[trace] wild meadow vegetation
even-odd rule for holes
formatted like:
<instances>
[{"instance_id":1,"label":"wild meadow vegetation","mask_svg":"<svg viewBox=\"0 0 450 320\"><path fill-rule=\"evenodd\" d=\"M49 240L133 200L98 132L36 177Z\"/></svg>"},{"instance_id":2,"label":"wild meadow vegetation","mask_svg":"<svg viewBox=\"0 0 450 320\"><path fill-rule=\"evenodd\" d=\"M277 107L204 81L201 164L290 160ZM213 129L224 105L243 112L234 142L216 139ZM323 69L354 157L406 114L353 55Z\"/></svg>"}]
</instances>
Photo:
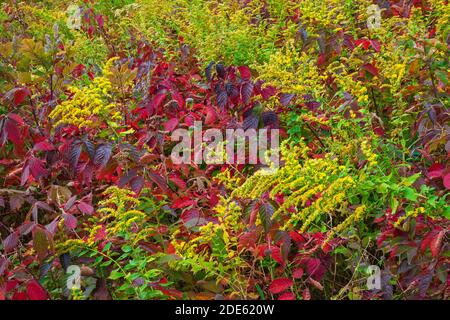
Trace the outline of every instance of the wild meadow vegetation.
<instances>
[{"instance_id":1,"label":"wild meadow vegetation","mask_svg":"<svg viewBox=\"0 0 450 320\"><path fill-rule=\"evenodd\" d=\"M33 0L29 1L5 0L0 7L0 300L79 299L444 299L449 299L450 137L449 88L450 8L447 0L83 0ZM178 128L190 129L197 120L206 128L276 128L280 130L280 169L263 172L259 164L174 164L169 154L175 144L169 135ZM70 265L80 266L81 287L67 287ZM374 266L379 268L380 288L366 287ZM373 4L381 10L379 25L370 26Z\"/></svg>"}]
</instances>

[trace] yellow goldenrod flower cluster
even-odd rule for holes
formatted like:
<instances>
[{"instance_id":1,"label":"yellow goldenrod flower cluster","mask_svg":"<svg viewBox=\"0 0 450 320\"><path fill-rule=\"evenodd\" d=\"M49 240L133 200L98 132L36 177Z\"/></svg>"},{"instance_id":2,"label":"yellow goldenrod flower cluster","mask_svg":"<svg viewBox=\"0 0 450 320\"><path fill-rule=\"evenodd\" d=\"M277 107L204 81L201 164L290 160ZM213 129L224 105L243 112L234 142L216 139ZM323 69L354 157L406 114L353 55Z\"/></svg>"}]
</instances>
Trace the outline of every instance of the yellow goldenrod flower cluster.
<instances>
[{"instance_id":1,"label":"yellow goldenrod flower cluster","mask_svg":"<svg viewBox=\"0 0 450 320\"><path fill-rule=\"evenodd\" d=\"M180 260L175 260L170 263L171 267L182 270L189 270L195 273L201 271L206 273L210 277L214 277L219 281L225 279L230 282L231 287L236 282L244 281L237 272L237 268L242 268L242 261L239 256L238 245L238 234L246 228L242 221L242 210L237 203L229 199L221 198L218 205L214 209L219 223L209 223L200 227L198 235L188 241L183 241L177 240L177 234L172 235L172 244L176 252L181 258Z\"/></svg>"},{"instance_id":2,"label":"yellow goldenrod flower cluster","mask_svg":"<svg viewBox=\"0 0 450 320\"><path fill-rule=\"evenodd\" d=\"M288 93L295 93L300 95L307 94L313 94L319 97L324 89L324 77L320 75L317 66L315 56L312 52L305 52L296 47L293 39L289 39L286 43L283 49L271 55L269 61L260 66L256 67L259 73L259 78L264 79L266 83L275 86Z\"/></svg>"},{"instance_id":3,"label":"yellow goldenrod flower cluster","mask_svg":"<svg viewBox=\"0 0 450 320\"><path fill-rule=\"evenodd\" d=\"M145 213L132 208L139 206L140 202L137 198L133 197L133 191L126 189L122 189L115 186L110 186L104 193L105 199L99 202L100 209L97 210L101 215L99 222L107 222L107 226L106 229L109 234L118 234L125 233L130 230L131 225L134 223L140 224L146 217ZM140 235L134 234L135 242L140 240Z\"/></svg>"},{"instance_id":4,"label":"yellow goldenrod flower cluster","mask_svg":"<svg viewBox=\"0 0 450 320\"><path fill-rule=\"evenodd\" d=\"M87 235L86 239L69 239L60 243L57 249L63 252L71 251L78 248L95 247L96 242L95 238L101 228L105 227L106 235L127 236L130 244L134 245L139 241L146 238L149 234L149 230L142 228L137 232L130 232L130 228L134 225L142 226L147 217L143 212L135 209L140 203L139 199L133 197L133 191L126 189L122 189L115 186L111 186L106 189L103 194L106 198L98 203L100 208L97 211L98 214L89 218L89 226L84 229Z\"/></svg>"},{"instance_id":5,"label":"yellow goldenrod flower cluster","mask_svg":"<svg viewBox=\"0 0 450 320\"><path fill-rule=\"evenodd\" d=\"M368 90L366 84L358 80L357 77L359 73L360 67L364 62L358 58L358 54L361 54L361 48L357 47L348 58L342 56L339 60L332 63L327 67L327 71L332 75L335 80L335 82L342 91L350 93L359 103L364 105L369 102Z\"/></svg>"},{"instance_id":6,"label":"yellow goldenrod flower cluster","mask_svg":"<svg viewBox=\"0 0 450 320\"><path fill-rule=\"evenodd\" d=\"M450 23L449 25L450 17L450 7L447 0L430 0L431 10L436 19L436 33L439 37L442 42L445 43L447 38L450 33Z\"/></svg>"},{"instance_id":7,"label":"yellow goldenrod flower cluster","mask_svg":"<svg viewBox=\"0 0 450 320\"><path fill-rule=\"evenodd\" d=\"M299 1L298 6L302 19L308 27L306 30L312 35L317 35L322 30L340 30L340 27L347 23L350 17L346 16L348 11L345 7L345 2L337 0L316 0L312 1Z\"/></svg>"},{"instance_id":8,"label":"yellow goldenrod flower cluster","mask_svg":"<svg viewBox=\"0 0 450 320\"><path fill-rule=\"evenodd\" d=\"M71 98L56 106L49 116L52 119L57 119L55 126L62 124L72 124L78 127L96 127L106 120L117 120L121 119L121 114L117 109L116 104L112 100L110 93L112 89L112 84L109 78L112 74L111 69L114 61L119 58L115 57L108 60L103 69L103 75L95 78L87 87L78 88L74 86L67 88L72 94Z\"/></svg>"},{"instance_id":9,"label":"yellow goldenrod flower cluster","mask_svg":"<svg viewBox=\"0 0 450 320\"><path fill-rule=\"evenodd\" d=\"M392 58L393 53L390 51L389 56L390 57L386 58L382 55L380 55L379 64L382 70L381 74L387 81L381 86L384 88L389 88L393 95L399 94L398 90L400 89L402 81L405 75L408 62L405 58L393 59ZM399 51L398 53L399 57L401 54Z\"/></svg>"},{"instance_id":10,"label":"yellow goldenrod flower cluster","mask_svg":"<svg viewBox=\"0 0 450 320\"><path fill-rule=\"evenodd\" d=\"M339 164L337 157L327 154L324 158L310 159L305 157L305 149L298 146L290 147L285 143L281 145L281 150L285 164L282 168L272 173L256 173L245 181L243 185L232 192L231 197L258 199L266 192L270 190L270 197L274 200L278 194L284 195L284 202L273 214L272 219L281 218L284 222L282 229L288 230L296 228L300 223L302 232L306 231L320 216L328 214L333 216L340 212L345 212L348 205L348 198L352 190L356 187L357 183L349 174L346 167ZM355 211L359 218L362 213Z\"/></svg>"},{"instance_id":11,"label":"yellow goldenrod flower cluster","mask_svg":"<svg viewBox=\"0 0 450 320\"><path fill-rule=\"evenodd\" d=\"M231 190L237 187L242 184L241 182L241 178L237 175L232 175L232 174L229 168L228 168L223 171L219 173L214 177L216 181L223 184L226 188Z\"/></svg>"},{"instance_id":12,"label":"yellow goldenrod flower cluster","mask_svg":"<svg viewBox=\"0 0 450 320\"><path fill-rule=\"evenodd\" d=\"M363 154L368 161L370 166L372 166L372 167L377 165L377 155L373 153L373 151L367 140L363 140L361 143L361 150Z\"/></svg>"},{"instance_id":13,"label":"yellow goldenrod flower cluster","mask_svg":"<svg viewBox=\"0 0 450 320\"><path fill-rule=\"evenodd\" d=\"M334 235L338 234L348 229L352 224L357 222L363 220L363 216L366 210L366 206L365 205L361 205L355 209L353 213L348 216L344 221L329 231L327 238L322 245L323 248L331 239L332 239Z\"/></svg>"}]
</instances>

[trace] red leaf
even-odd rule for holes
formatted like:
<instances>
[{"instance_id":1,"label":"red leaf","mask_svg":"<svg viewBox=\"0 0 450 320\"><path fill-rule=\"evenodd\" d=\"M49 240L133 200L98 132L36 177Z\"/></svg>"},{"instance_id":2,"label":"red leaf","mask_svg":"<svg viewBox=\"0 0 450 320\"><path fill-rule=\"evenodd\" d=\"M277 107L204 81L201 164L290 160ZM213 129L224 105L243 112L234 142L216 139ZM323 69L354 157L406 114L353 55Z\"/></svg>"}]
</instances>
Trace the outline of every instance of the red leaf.
<instances>
[{"instance_id":1,"label":"red leaf","mask_svg":"<svg viewBox=\"0 0 450 320\"><path fill-rule=\"evenodd\" d=\"M281 257L281 252L280 248L276 247L272 247L272 250L271 257L281 265L281 266L285 266L285 262L282 256Z\"/></svg>"},{"instance_id":2,"label":"red leaf","mask_svg":"<svg viewBox=\"0 0 450 320\"><path fill-rule=\"evenodd\" d=\"M380 45L379 41L375 40L370 40L370 41L371 46L376 50L374 51L379 52L380 50Z\"/></svg>"},{"instance_id":3,"label":"red leaf","mask_svg":"<svg viewBox=\"0 0 450 320\"><path fill-rule=\"evenodd\" d=\"M46 141L42 141L34 145L33 149L36 151L50 151L55 149L55 147L50 143Z\"/></svg>"},{"instance_id":4,"label":"red leaf","mask_svg":"<svg viewBox=\"0 0 450 320\"><path fill-rule=\"evenodd\" d=\"M312 278L308 278L308 282L310 283L318 289L322 291L323 289L322 283L321 285L318 281L317 281Z\"/></svg>"},{"instance_id":5,"label":"red leaf","mask_svg":"<svg viewBox=\"0 0 450 320\"><path fill-rule=\"evenodd\" d=\"M325 54L320 54L317 61L317 66L319 67L324 64L324 63L326 59L326 58Z\"/></svg>"},{"instance_id":6,"label":"red leaf","mask_svg":"<svg viewBox=\"0 0 450 320\"><path fill-rule=\"evenodd\" d=\"M28 283L26 290L26 292L30 300L45 300L48 298L47 293L44 289L36 280L33 280Z\"/></svg>"},{"instance_id":7,"label":"red leaf","mask_svg":"<svg viewBox=\"0 0 450 320\"><path fill-rule=\"evenodd\" d=\"M367 50L369 46L371 43L371 42L365 39L360 39L355 41L355 45L358 46L362 44L363 48L366 50Z\"/></svg>"},{"instance_id":8,"label":"red leaf","mask_svg":"<svg viewBox=\"0 0 450 320\"><path fill-rule=\"evenodd\" d=\"M14 120L19 126L23 126L25 123L21 116L18 115L14 113L9 113L8 116L8 118Z\"/></svg>"},{"instance_id":9,"label":"red leaf","mask_svg":"<svg viewBox=\"0 0 450 320\"><path fill-rule=\"evenodd\" d=\"M94 237L94 241L98 241L106 239L107 233L106 234L106 229L104 225L102 225L100 229L97 232Z\"/></svg>"},{"instance_id":10,"label":"red leaf","mask_svg":"<svg viewBox=\"0 0 450 320\"><path fill-rule=\"evenodd\" d=\"M77 218L71 214L63 214L65 226L69 229L75 229L77 225Z\"/></svg>"},{"instance_id":11,"label":"red leaf","mask_svg":"<svg viewBox=\"0 0 450 320\"><path fill-rule=\"evenodd\" d=\"M449 173L445 174L443 178L443 182L444 186L448 189L450 189L450 171Z\"/></svg>"},{"instance_id":12,"label":"red leaf","mask_svg":"<svg viewBox=\"0 0 450 320\"><path fill-rule=\"evenodd\" d=\"M101 15L97 15L96 20L98 24L99 27L102 28L103 28L104 24L103 16Z\"/></svg>"},{"instance_id":13,"label":"red leaf","mask_svg":"<svg viewBox=\"0 0 450 320\"><path fill-rule=\"evenodd\" d=\"M30 92L28 88L18 88L18 89L14 91L14 104L17 105L21 104L25 99L26 97L30 95Z\"/></svg>"},{"instance_id":14,"label":"red leaf","mask_svg":"<svg viewBox=\"0 0 450 320\"><path fill-rule=\"evenodd\" d=\"M38 180L42 177L47 175L47 171L44 166L44 163L40 160L36 158L32 157L29 162L29 166L31 173L36 180Z\"/></svg>"},{"instance_id":15,"label":"red leaf","mask_svg":"<svg viewBox=\"0 0 450 320\"><path fill-rule=\"evenodd\" d=\"M309 300L311 299L311 295L309 289L310 288L306 288L302 293L303 300Z\"/></svg>"},{"instance_id":16,"label":"red leaf","mask_svg":"<svg viewBox=\"0 0 450 320\"><path fill-rule=\"evenodd\" d=\"M306 264L306 269L309 275L311 276L315 276L319 278L323 273L323 267L321 264L321 263L320 259L316 258L305 258L301 260L303 261L302 262Z\"/></svg>"},{"instance_id":17,"label":"red leaf","mask_svg":"<svg viewBox=\"0 0 450 320\"><path fill-rule=\"evenodd\" d=\"M152 101L151 107L152 106L155 110L159 110L158 109L167 96L166 93L160 93L156 95Z\"/></svg>"},{"instance_id":18,"label":"red leaf","mask_svg":"<svg viewBox=\"0 0 450 320\"><path fill-rule=\"evenodd\" d=\"M12 300L28 300L27 297L26 293L24 292L15 292L13 296L12 295Z\"/></svg>"},{"instance_id":19,"label":"red leaf","mask_svg":"<svg viewBox=\"0 0 450 320\"><path fill-rule=\"evenodd\" d=\"M176 101L181 109L182 108L185 106L185 101L183 97L180 93L175 91L176 92L172 92L172 99Z\"/></svg>"},{"instance_id":20,"label":"red leaf","mask_svg":"<svg viewBox=\"0 0 450 320\"><path fill-rule=\"evenodd\" d=\"M436 237L433 238L430 243L430 250L432 254L433 258L434 257L438 256L441 246L443 238L445 234L445 230L441 230Z\"/></svg>"},{"instance_id":21,"label":"red leaf","mask_svg":"<svg viewBox=\"0 0 450 320\"><path fill-rule=\"evenodd\" d=\"M30 169L29 171L29 167L27 164L23 169L21 177L21 186L25 185L27 182L29 177Z\"/></svg>"},{"instance_id":22,"label":"red leaf","mask_svg":"<svg viewBox=\"0 0 450 320\"><path fill-rule=\"evenodd\" d=\"M296 300L296 297L294 293L290 292L286 292L282 294L278 297L278 300Z\"/></svg>"},{"instance_id":23,"label":"red leaf","mask_svg":"<svg viewBox=\"0 0 450 320\"><path fill-rule=\"evenodd\" d=\"M434 163L433 166L432 164L428 170L428 177L432 179L434 178L438 178L442 176L445 168L444 165L443 165L439 163Z\"/></svg>"},{"instance_id":24,"label":"red leaf","mask_svg":"<svg viewBox=\"0 0 450 320\"><path fill-rule=\"evenodd\" d=\"M17 232L13 232L3 240L3 247L5 252L8 253L8 252L13 250L17 245L19 240L19 235Z\"/></svg>"},{"instance_id":25,"label":"red leaf","mask_svg":"<svg viewBox=\"0 0 450 320\"><path fill-rule=\"evenodd\" d=\"M12 291L18 287L19 286L19 282L15 279L11 279L13 280L6 281L5 289L7 293L11 292Z\"/></svg>"},{"instance_id":26,"label":"red leaf","mask_svg":"<svg viewBox=\"0 0 450 320\"><path fill-rule=\"evenodd\" d=\"M17 122L13 120L9 119L7 119L5 123L5 124L4 128L10 141L17 145L21 145L22 141L20 131Z\"/></svg>"},{"instance_id":27,"label":"red leaf","mask_svg":"<svg viewBox=\"0 0 450 320\"><path fill-rule=\"evenodd\" d=\"M185 190L187 186L185 181L177 175L175 174L170 174L169 176L169 180L174 183L177 187L183 190Z\"/></svg>"},{"instance_id":28,"label":"red leaf","mask_svg":"<svg viewBox=\"0 0 450 320\"><path fill-rule=\"evenodd\" d=\"M165 179L160 175L154 172L148 172L149 177L153 182L157 184L157 185L163 192L167 194L171 194L171 192L167 184Z\"/></svg>"},{"instance_id":29,"label":"red leaf","mask_svg":"<svg viewBox=\"0 0 450 320\"><path fill-rule=\"evenodd\" d=\"M175 209L184 208L189 206L195 204L195 201L187 197L182 197L184 198L179 198L173 202L172 208Z\"/></svg>"},{"instance_id":30,"label":"red leaf","mask_svg":"<svg viewBox=\"0 0 450 320\"><path fill-rule=\"evenodd\" d=\"M379 136L383 136L384 135L384 131L382 127L374 127L373 130L373 132Z\"/></svg>"},{"instance_id":31,"label":"red leaf","mask_svg":"<svg viewBox=\"0 0 450 320\"><path fill-rule=\"evenodd\" d=\"M375 76L377 76L379 73L378 69L373 65L371 64L365 64L361 67L370 73Z\"/></svg>"},{"instance_id":32,"label":"red leaf","mask_svg":"<svg viewBox=\"0 0 450 320\"><path fill-rule=\"evenodd\" d=\"M302 268L298 268L294 270L293 273L293 277L296 279L300 279L304 273L304 270Z\"/></svg>"},{"instance_id":33,"label":"red leaf","mask_svg":"<svg viewBox=\"0 0 450 320\"><path fill-rule=\"evenodd\" d=\"M139 194L141 191L144 185L144 178L141 176L137 176L131 180L130 185L131 190L137 194Z\"/></svg>"},{"instance_id":34,"label":"red leaf","mask_svg":"<svg viewBox=\"0 0 450 320\"><path fill-rule=\"evenodd\" d=\"M293 281L291 279L287 278L280 278L272 281L272 282L269 286L269 291L273 294L277 294L282 292L286 290L292 286L293 285Z\"/></svg>"},{"instance_id":35,"label":"red leaf","mask_svg":"<svg viewBox=\"0 0 450 320\"><path fill-rule=\"evenodd\" d=\"M205 124L209 125L213 124L216 120L217 118L216 113L213 107L208 107L206 116L205 120Z\"/></svg>"},{"instance_id":36,"label":"red leaf","mask_svg":"<svg viewBox=\"0 0 450 320\"><path fill-rule=\"evenodd\" d=\"M199 219L200 217L200 213L198 209L187 209L189 210L184 210L182 214L180 215L180 219L184 222L186 222L193 219Z\"/></svg>"},{"instance_id":37,"label":"red leaf","mask_svg":"<svg viewBox=\"0 0 450 320\"><path fill-rule=\"evenodd\" d=\"M246 80L250 79L251 75L250 69L246 66L242 66L238 67L239 72L241 76L241 78Z\"/></svg>"},{"instance_id":38,"label":"red leaf","mask_svg":"<svg viewBox=\"0 0 450 320\"><path fill-rule=\"evenodd\" d=\"M77 204L77 208L84 214L90 215L94 212L94 208L90 205L84 202L80 202Z\"/></svg>"},{"instance_id":39,"label":"red leaf","mask_svg":"<svg viewBox=\"0 0 450 320\"><path fill-rule=\"evenodd\" d=\"M177 126L179 122L180 121L176 118L172 118L163 124L164 130L170 132L172 132Z\"/></svg>"},{"instance_id":40,"label":"red leaf","mask_svg":"<svg viewBox=\"0 0 450 320\"><path fill-rule=\"evenodd\" d=\"M256 241L258 236L256 230L249 232L244 232L239 238L239 246L242 248L254 248L256 245Z\"/></svg>"},{"instance_id":41,"label":"red leaf","mask_svg":"<svg viewBox=\"0 0 450 320\"><path fill-rule=\"evenodd\" d=\"M3 257L1 257L0 260L0 276L2 276L9 265L9 260Z\"/></svg>"}]
</instances>

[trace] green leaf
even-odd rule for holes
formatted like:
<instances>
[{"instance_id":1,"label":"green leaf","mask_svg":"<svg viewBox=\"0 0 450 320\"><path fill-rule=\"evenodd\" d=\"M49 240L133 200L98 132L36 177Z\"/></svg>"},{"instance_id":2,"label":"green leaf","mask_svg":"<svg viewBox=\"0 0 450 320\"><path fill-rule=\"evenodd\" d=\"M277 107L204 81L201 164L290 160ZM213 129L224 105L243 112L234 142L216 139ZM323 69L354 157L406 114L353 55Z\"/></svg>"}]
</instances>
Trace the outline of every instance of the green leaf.
<instances>
[{"instance_id":1,"label":"green leaf","mask_svg":"<svg viewBox=\"0 0 450 320\"><path fill-rule=\"evenodd\" d=\"M443 215L446 219L450 219L450 206L446 206L444 210Z\"/></svg>"},{"instance_id":2,"label":"green leaf","mask_svg":"<svg viewBox=\"0 0 450 320\"><path fill-rule=\"evenodd\" d=\"M103 267L109 266L113 261L112 260L108 260L108 261L102 263L100 266Z\"/></svg>"},{"instance_id":3,"label":"green leaf","mask_svg":"<svg viewBox=\"0 0 450 320\"><path fill-rule=\"evenodd\" d=\"M111 242L108 242L104 247L102 250L102 252L110 251L108 250L111 248L112 244Z\"/></svg>"},{"instance_id":4,"label":"green leaf","mask_svg":"<svg viewBox=\"0 0 450 320\"><path fill-rule=\"evenodd\" d=\"M405 187L403 190L404 197L409 200L415 202L417 201L418 194L415 189L414 189L410 187Z\"/></svg>"},{"instance_id":5,"label":"green leaf","mask_svg":"<svg viewBox=\"0 0 450 320\"><path fill-rule=\"evenodd\" d=\"M404 186L408 187L412 185L421 175L421 173L417 173L415 174L410 176L406 178L403 178L402 183Z\"/></svg>"},{"instance_id":6,"label":"green leaf","mask_svg":"<svg viewBox=\"0 0 450 320\"><path fill-rule=\"evenodd\" d=\"M116 280L124 277L124 275L121 271L113 270L108 278L112 280Z\"/></svg>"},{"instance_id":7,"label":"green leaf","mask_svg":"<svg viewBox=\"0 0 450 320\"><path fill-rule=\"evenodd\" d=\"M131 250L132 252L132 247L128 245L126 245L122 247L122 251L126 253L130 252Z\"/></svg>"},{"instance_id":8,"label":"green leaf","mask_svg":"<svg viewBox=\"0 0 450 320\"><path fill-rule=\"evenodd\" d=\"M255 286L259 295L262 300L265 300L266 299L263 291L257 283Z\"/></svg>"}]
</instances>

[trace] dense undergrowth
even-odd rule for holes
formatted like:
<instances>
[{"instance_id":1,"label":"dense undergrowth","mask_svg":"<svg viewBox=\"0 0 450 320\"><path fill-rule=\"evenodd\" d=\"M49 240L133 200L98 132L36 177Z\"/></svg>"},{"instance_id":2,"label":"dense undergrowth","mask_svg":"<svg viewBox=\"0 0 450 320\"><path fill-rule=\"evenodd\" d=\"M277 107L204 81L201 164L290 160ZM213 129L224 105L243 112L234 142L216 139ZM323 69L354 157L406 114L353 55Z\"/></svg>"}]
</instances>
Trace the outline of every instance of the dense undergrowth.
<instances>
[{"instance_id":1,"label":"dense undergrowth","mask_svg":"<svg viewBox=\"0 0 450 320\"><path fill-rule=\"evenodd\" d=\"M450 170L449 86L450 7L446 0L378 1L382 23L376 28L367 27L372 1L292 0L145 0L25 1L7 0L0 6L0 235L0 299L448 299L449 247L448 243ZM174 144L169 135L177 128L192 128L195 121L202 121L204 128L279 128L282 136L280 170L263 172L258 165L174 164L169 155ZM81 266L81 288L68 290L66 270L71 265ZM366 281L374 264L381 269L381 289L367 290Z\"/></svg>"}]
</instances>

